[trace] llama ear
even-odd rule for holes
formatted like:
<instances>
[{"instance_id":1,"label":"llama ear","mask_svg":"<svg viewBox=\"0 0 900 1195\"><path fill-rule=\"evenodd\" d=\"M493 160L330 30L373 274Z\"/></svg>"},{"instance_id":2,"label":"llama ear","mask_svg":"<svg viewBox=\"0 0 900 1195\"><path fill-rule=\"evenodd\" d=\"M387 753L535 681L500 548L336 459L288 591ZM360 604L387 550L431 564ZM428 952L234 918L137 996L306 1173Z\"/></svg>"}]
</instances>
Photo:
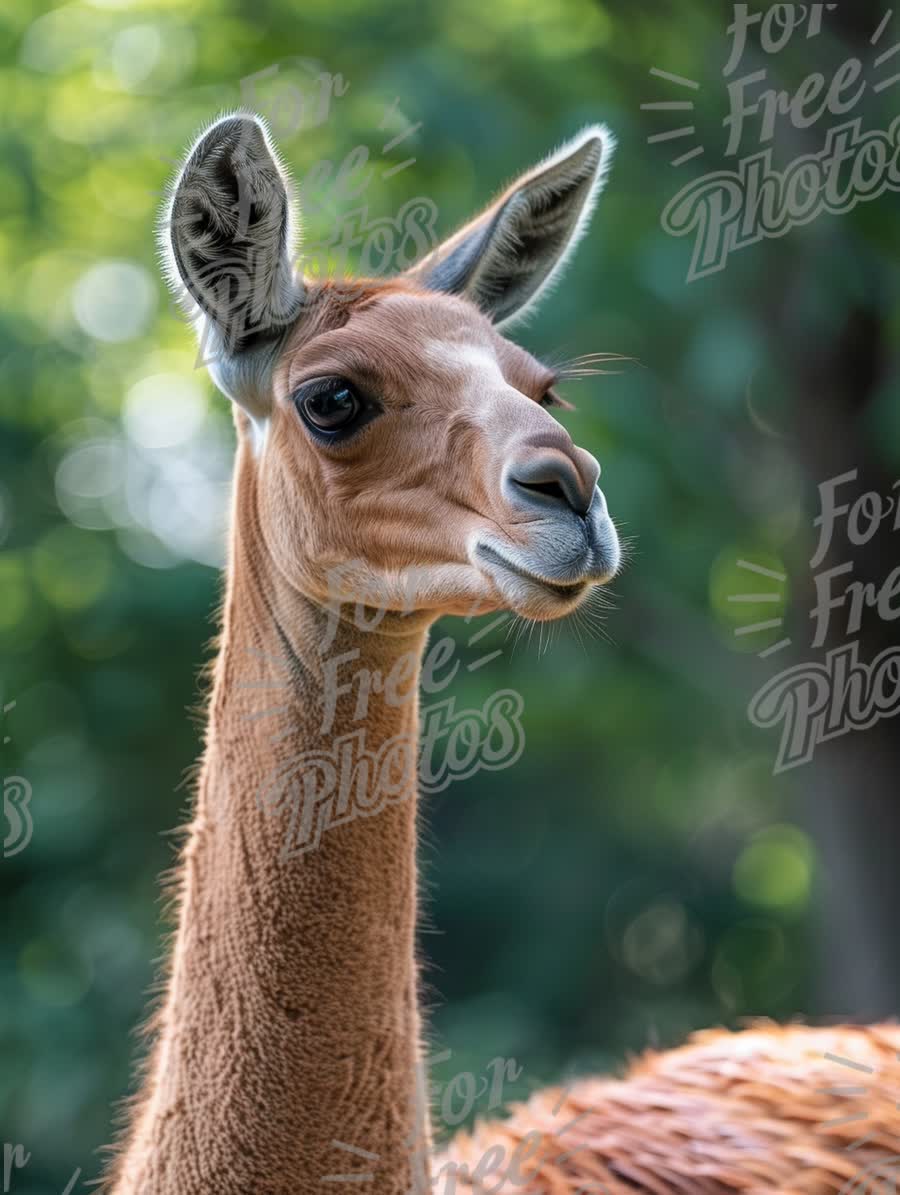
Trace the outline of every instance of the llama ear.
<instances>
[{"instance_id":1,"label":"llama ear","mask_svg":"<svg viewBox=\"0 0 900 1195\"><path fill-rule=\"evenodd\" d=\"M292 263L292 215L289 183L261 121L248 114L234 114L218 120L193 144L173 188L163 229L164 250L170 264L170 280L200 324L203 358L221 389L254 414L263 415L271 402L265 376L285 332L299 314L304 294L302 280L295 279Z\"/></svg>"},{"instance_id":2,"label":"llama ear","mask_svg":"<svg viewBox=\"0 0 900 1195\"><path fill-rule=\"evenodd\" d=\"M604 125L590 126L514 182L492 205L409 271L408 276L426 288L469 297L498 324L523 314L558 271L585 230L609 166L616 142Z\"/></svg>"}]
</instances>

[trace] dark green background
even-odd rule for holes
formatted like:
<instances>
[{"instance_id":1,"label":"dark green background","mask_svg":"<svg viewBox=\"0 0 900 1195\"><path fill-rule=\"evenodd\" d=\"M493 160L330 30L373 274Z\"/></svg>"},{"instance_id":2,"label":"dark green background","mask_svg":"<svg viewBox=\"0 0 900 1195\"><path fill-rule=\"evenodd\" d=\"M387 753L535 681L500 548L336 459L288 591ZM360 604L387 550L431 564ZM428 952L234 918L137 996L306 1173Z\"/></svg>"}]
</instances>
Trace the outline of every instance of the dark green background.
<instances>
[{"instance_id":1,"label":"dark green background","mask_svg":"<svg viewBox=\"0 0 900 1195\"><path fill-rule=\"evenodd\" d=\"M538 355L610 351L634 358L617 373L563 386L578 408L563 421L601 461L610 509L636 544L602 629L560 627L548 642L492 633L504 655L454 686L459 703L479 703L501 686L525 697L526 756L512 769L461 783L425 803L426 955L434 1049L453 1050L438 1080L512 1056L523 1068L518 1093L570 1070L615 1067L629 1052L750 1016L869 1017L898 1011L896 731L891 722L820 747L812 765L773 778L776 737L751 728L745 705L763 680L809 653L810 558L817 483L854 467L862 489L887 491L900 469L896 194L737 252L719 274L686 284L691 244L665 235L659 218L667 200L695 174L723 166L728 5L469 0L414 6L368 0L109 2L44 8L20 2L4 19L2 194L11 211L1 234L0 614L3 702L17 701L4 723L4 770L32 783L33 841L0 867L6 927L0 958L0 1134L33 1155L10 1189L35 1195L61 1192L76 1166L92 1178L111 1134L111 1105L127 1092L138 1024L163 942L157 883L189 805L188 771L198 751L198 682L220 584L201 526L225 506L231 423L165 293L156 264L154 224L170 166L204 121L240 102L242 79L278 63L259 89L265 103L303 80L302 55L350 83L324 123L281 137L283 155L300 179L315 162L366 144L380 169L413 155L416 164L367 189L370 218L394 214L412 196L433 197L446 235L513 175L590 121L607 121L620 140L614 166L590 231L562 283L517 338ZM816 40L796 39L775 59L750 46L745 70L769 67L771 81L794 89L814 69L829 77L851 53L871 64L878 6L843 4ZM706 154L678 169L668 163L692 142L646 143L682 118L640 104L684 97L651 66L699 81L691 120ZM743 557L790 573L778 603L748 607L727 598L760 588L736 566ZM766 636L734 637L735 627L784 614L794 650L760 662ZM881 582L898 556L889 532L853 556L856 576ZM776 161L819 149L832 117L804 132L779 124ZM899 90L868 90L855 111L869 128L888 128ZM421 131L387 155L379 124L393 101ZM893 642L893 624L866 617L862 658ZM472 626L448 622L467 661ZM322 211L307 222L312 243L330 231ZM154 423L154 394L170 404Z\"/></svg>"}]
</instances>

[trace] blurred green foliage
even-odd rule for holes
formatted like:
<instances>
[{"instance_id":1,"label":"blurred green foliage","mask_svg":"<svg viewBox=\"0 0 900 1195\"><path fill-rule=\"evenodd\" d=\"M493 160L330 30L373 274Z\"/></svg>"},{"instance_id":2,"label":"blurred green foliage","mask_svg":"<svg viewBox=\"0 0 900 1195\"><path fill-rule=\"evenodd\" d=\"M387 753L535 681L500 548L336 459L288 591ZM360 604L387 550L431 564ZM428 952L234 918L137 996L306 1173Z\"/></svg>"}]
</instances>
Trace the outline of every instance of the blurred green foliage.
<instances>
[{"instance_id":1,"label":"blurred green foliage","mask_svg":"<svg viewBox=\"0 0 900 1195\"><path fill-rule=\"evenodd\" d=\"M743 708L766 673L735 625L788 608L736 609L728 597L747 588L735 562L748 557L775 569L811 553L810 479L789 426L793 396L770 317L790 262L796 265L794 303L828 337L850 307L875 293L893 346L900 330L887 198L734 254L725 271L686 286L690 246L661 231L661 208L694 171L711 170L722 138L727 11L712 3L634 5L603 0L466 0L422 5L314 0L96 0L47 8L22 0L3 14L3 112L0 368L0 643L3 657L4 767L32 783L34 831L26 850L0 863L7 928L0 956L0 1120L4 1142L22 1142L33 1157L10 1189L35 1195L61 1191L77 1166L90 1179L112 1134L112 1104L128 1091L138 1025L163 945L157 880L174 856L168 832L187 817L189 768L198 753L197 674L213 629L233 430L227 405L196 366L196 349L159 276L154 226L172 166L201 125L255 91L297 179L364 144L376 168L364 198L373 219L417 196L433 197L445 235L509 178L587 122L607 121L620 143L606 193L563 282L518 338L539 356L610 350L628 358L616 373L563 387L579 409L562 419L602 462L609 506L635 548L604 621L553 630L552 642L495 636L503 656L459 683L458 700L479 703L501 684L525 696L526 757L513 769L453 787L424 808L427 926L423 935L435 1046L453 1050L438 1078L512 1055L524 1068L518 1092L572 1069L615 1066L628 1053L704 1025L819 1011L812 913L821 872L789 783L771 776L774 742L750 728ZM651 66L702 81L694 122L708 155L676 171L670 146L645 144L666 122L640 104L673 97ZM291 124L290 95L309 78L304 58L349 84L320 123ZM865 433L888 469L900 463L896 405L886 394L873 403ZM841 62L847 51L827 35L784 56L788 79ZM326 202L307 211L305 238L321 242L337 212ZM387 154L381 149L407 121L422 128ZM464 646L470 629L447 624ZM415 165L383 175L407 156Z\"/></svg>"}]
</instances>

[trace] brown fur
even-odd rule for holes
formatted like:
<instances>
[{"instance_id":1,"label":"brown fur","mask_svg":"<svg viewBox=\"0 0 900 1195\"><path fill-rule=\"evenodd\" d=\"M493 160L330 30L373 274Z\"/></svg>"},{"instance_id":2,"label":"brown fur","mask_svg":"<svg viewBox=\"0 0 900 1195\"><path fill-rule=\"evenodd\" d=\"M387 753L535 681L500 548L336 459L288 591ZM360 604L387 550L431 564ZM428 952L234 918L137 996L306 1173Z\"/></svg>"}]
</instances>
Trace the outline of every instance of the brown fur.
<instances>
[{"instance_id":1,"label":"brown fur","mask_svg":"<svg viewBox=\"0 0 900 1195\"><path fill-rule=\"evenodd\" d=\"M262 707L288 705L277 724L292 720L299 741L316 742L321 714L316 696L300 677L287 685L289 658L275 626L289 627L290 648L315 672L321 631L317 616L272 568L261 540L253 462L245 444L238 465L235 530L224 618L224 644L217 666L195 816L181 865L179 924L168 994L156 1022L157 1037L144 1094L134 1113L131 1140L111 1189L118 1192L256 1192L282 1195L341 1167L332 1138L378 1148L389 1166L406 1167L402 1154L417 1035L413 941L415 918L415 806L412 800L324 837L319 849L300 859L281 861L285 822L262 809L256 799L279 762L297 750L293 739L271 748L272 721L251 719ZM392 640L341 626L333 650L344 652L360 641L370 665L387 670L398 652L421 646L424 630L413 626L408 639ZM415 708L381 705L367 722L371 747L412 726ZM343 700L332 734L351 727L351 701ZM271 690L241 689L241 684L270 684Z\"/></svg>"},{"instance_id":2,"label":"brown fur","mask_svg":"<svg viewBox=\"0 0 900 1195\"><path fill-rule=\"evenodd\" d=\"M287 808L267 800L278 769L296 767L299 752L329 752L335 739L364 728L370 754L397 736L416 738L418 671L429 627L440 614L509 609L538 620L567 615L619 567L619 543L596 482L600 467L541 406L554 373L500 335L483 306L496 299L503 317L530 301L579 234L604 168L605 130L591 129L501 198L500 244L487 240L468 299L423 288L424 277L354 284L353 296L291 280L285 259L287 197L264 134L252 119L235 117L214 125L193 150L174 196L176 265L232 356L221 363L220 383L241 405L226 593L194 814L175 880L178 923L165 995L153 1024L154 1041L123 1145L106 1186L112 1195L308 1195L334 1175L369 1167L375 1195L428 1191L428 1175L414 1167L422 1136L418 980L414 944L417 910L415 765L407 768L404 799L326 831L316 849L286 858ZM614 1192L830 1191L849 1166L825 1121L843 1101L815 1094L829 1079L822 1055L830 1042L860 1062L872 1056L890 1077L896 1030L790 1030L711 1038L645 1063L622 1082L586 1080L564 1095L559 1109L587 1115L565 1135L550 1114L560 1095L540 1094L504 1123L457 1142L448 1158L472 1163L470 1189L478 1189L478 1151L540 1132L527 1176L532 1192L574 1192L599 1178ZM383 411L358 434L339 445L312 437L292 401L299 385L332 374L377 397ZM269 320L300 310L292 328L230 329L217 270L254 262L254 237L269 271L260 308ZM358 686L338 694L332 721L322 716L327 662L352 651L355 677L402 668L408 700L393 703L379 686L360 709ZM340 598L388 610L378 627L363 632L344 614L325 653L326 608L335 567L343 569ZM254 193L249 231L237 239L230 171L244 164ZM437 251L450 290L465 285L466 271ZM892 1124L878 1087L879 1129ZM559 1157L559 1145L584 1147L568 1161Z\"/></svg>"},{"instance_id":3,"label":"brown fur","mask_svg":"<svg viewBox=\"0 0 900 1195\"><path fill-rule=\"evenodd\" d=\"M462 1134L434 1159L435 1195L514 1195L572 1195L576 1192L616 1195L830 1195L839 1191L887 1195L900 1176L900 1060L900 1026L810 1028L764 1024L739 1034L711 1031L695 1034L686 1046L663 1054L649 1053L630 1068L624 1079L582 1079L565 1089L544 1090L511 1110L508 1120L478 1126L472 1134Z\"/></svg>"},{"instance_id":4,"label":"brown fur","mask_svg":"<svg viewBox=\"0 0 900 1195\"><path fill-rule=\"evenodd\" d=\"M537 403L550 371L506 341L465 300L423 295L410 285L390 284L362 292L351 312L325 292L285 355L275 381L277 400L262 455L254 453L247 416L238 413L239 443L226 599L195 813L177 879L179 921L167 994L154 1023L155 1042L123 1154L114 1167L114 1193L253 1192L280 1195L308 1188L347 1165L334 1139L378 1153L384 1195L405 1194L412 1178L407 1140L414 1131L418 1022L414 936L416 911L415 798L326 834L319 848L297 859L280 859L286 822L261 809L257 798L280 763L357 728L354 693L342 695L329 733L321 733L322 637L328 566L358 558L362 571L347 584L392 586L398 611L373 633L342 621L328 656L358 649L359 665L386 675L400 655L420 656L434 611L406 617L398 612L409 596L400 579L407 566L442 561L414 605L496 608L502 600L467 560L464 530L507 517L491 479L490 456L533 429L573 453L568 436ZM312 450L289 399L299 378L329 372L357 376L374 373L387 412L366 437L365 457ZM460 403L460 377L450 361L427 364L430 343L483 345L516 391L496 399L473 388ZM393 706L374 694L364 724L371 751L396 734L416 735L416 702ZM258 711L284 705L274 722L292 733L270 746L273 724ZM417 418L403 418L413 401ZM486 433L489 410L497 426Z\"/></svg>"}]
</instances>

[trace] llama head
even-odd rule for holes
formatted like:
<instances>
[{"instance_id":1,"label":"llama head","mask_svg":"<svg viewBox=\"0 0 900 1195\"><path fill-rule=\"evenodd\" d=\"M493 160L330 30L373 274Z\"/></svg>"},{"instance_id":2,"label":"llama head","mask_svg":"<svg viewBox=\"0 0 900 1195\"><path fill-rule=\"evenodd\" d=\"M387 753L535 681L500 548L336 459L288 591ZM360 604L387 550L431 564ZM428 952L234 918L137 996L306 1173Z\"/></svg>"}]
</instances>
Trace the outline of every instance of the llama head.
<instances>
[{"instance_id":1,"label":"llama head","mask_svg":"<svg viewBox=\"0 0 900 1195\"><path fill-rule=\"evenodd\" d=\"M617 535L598 484L599 464L575 444L548 408L563 405L553 392L555 372L501 334L500 327L523 314L552 280L583 232L613 150L612 136L601 126L589 128L514 182L488 209L405 273L390 280L306 281L292 260L293 205L290 184L261 122L241 113L217 121L192 147L172 191L162 234L171 274L197 321L213 379L234 402L244 456L253 476L246 498L261 535L274 564L297 588L320 602L336 598L434 614L509 609L538 620L559 617L577 608L592 588L615 575L620 557Z\"/></svg>"}]
</instances>

